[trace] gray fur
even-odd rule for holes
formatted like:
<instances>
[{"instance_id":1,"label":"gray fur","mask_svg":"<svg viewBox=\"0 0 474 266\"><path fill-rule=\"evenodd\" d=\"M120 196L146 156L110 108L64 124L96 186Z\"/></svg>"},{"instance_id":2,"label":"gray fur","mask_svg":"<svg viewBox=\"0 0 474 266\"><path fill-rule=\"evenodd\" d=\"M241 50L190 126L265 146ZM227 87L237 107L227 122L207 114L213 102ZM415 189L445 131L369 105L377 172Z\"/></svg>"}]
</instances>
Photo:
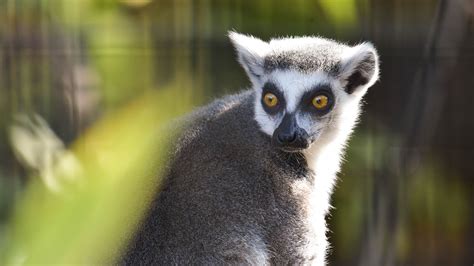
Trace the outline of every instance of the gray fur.
<instances>
[{"instance_id":1,"label":"gray fur","mask_svg":"<svg viewBox=\"0 0 474 266\"><path fill-rule=\"evenodd\" d=\"M332 41L327 40L327 43L317 43L309 44L294 50L276 50L265 56L264 63L265 72L269 73L277 69L283 70L292 69L307 73L308 72L312 72L320 70L336 75L340 67L340 60L339 55L343 48L342 45Z\"/></svg>"},{"instance_id":2,"label":"gray fur","mask_svg":"<svg viewBox=\"0 0 474 266\"><path fill-rule=\"evenodd\" d=\"M236 95L224 98L197 112L189 121L195 121L183 133L163 189L154 202L151 211L136 238L125 262L130 265L141 264L183 265L192 264L208 265L225 264L263 265L268 264L299 264L314 259L299 253L300 248L305 245L304 236L307 232L301 200L290 193L291 184L297 180L310 183L315 182L301 154L288 154L273 148L269 137L259 131L257 123L252 119L253 113L254 91L247 91Z\"/></svg>"},{"instance_id":3,"label":"gray fur","mask_svg":"<svg viewBox=\"0 0 474 266\"><path fill-rule=\"evenodd\" d=\"M253 37L232 33L230 35L238 54L238 59L246 71L253 84L253 89L220 99L198 110L185 119L184 127L175 145L162 189L156 196L147 215L130 245L123 262L129 265L197 265L324 265L327 246L325 216L329 209L329 200L346 142L358 117L361 98L378 77L378 57L372 45L366 44L351 47L321 38L310 37L273 40L267 43ZM307 106L301 98L308 89L323 84L331 89L336 102L330 113L320 117L295 106L291 112L296 115L299 126L305 129L311 140L310 146L296 152L286 152L272 144L272 136L281 121L281 116L290 111L282 107L279 116L266 113L261 107L262 87L265 82L274 80L284 89L283 97L293 104ZM350 93L343 86L352 86Z\"/></svg>"}]
</instances>

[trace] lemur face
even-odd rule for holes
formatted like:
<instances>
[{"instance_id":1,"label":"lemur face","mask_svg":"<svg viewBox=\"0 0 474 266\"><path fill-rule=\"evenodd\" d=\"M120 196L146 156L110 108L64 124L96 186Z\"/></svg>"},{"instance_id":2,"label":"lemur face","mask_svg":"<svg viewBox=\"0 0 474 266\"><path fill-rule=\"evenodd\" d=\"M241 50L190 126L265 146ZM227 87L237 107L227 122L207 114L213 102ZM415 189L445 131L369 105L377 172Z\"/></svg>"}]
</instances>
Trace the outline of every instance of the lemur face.
<instances>
[{"instance_id":1,"label":"lemur face","mask_svg":"<svg viewBox=\"0 0 474 266\"><path fill-rule=\"evenodd\" d=\"M337 81L330 78L325 72L317 72L305 74L295 70L276 70L266 75L262 88L256 88L255 119L259 124L263 132L272 137L273 144L281 148L286 151L297 151L308 148L312 143L318 140L325 130L333 125L338 113L339 105L348 100L345 96L339 89L340 86Z\"/></svg>"},{"instance_id":2,"label":"lemur face","mask_svg":"<svg viewBox=\"0 0 474 266\"><path fill-rule=\"evenodd\" d=\"M339 131L350 132L358 117L360 100L367 90L376 80L378 76L378 56L372 45L366 43L353 47L348 46L329 40L313 37L292 38L272 40L268 43L255 38L235 33L230 33L230 37L237 50L239 61L246 71L256 92L255 105L255 119L263 132L272 138L272 143L279 148L288 152L296 152L304 150L313 145L323 144L338 136Z\"/></svg>"}]
</instances>

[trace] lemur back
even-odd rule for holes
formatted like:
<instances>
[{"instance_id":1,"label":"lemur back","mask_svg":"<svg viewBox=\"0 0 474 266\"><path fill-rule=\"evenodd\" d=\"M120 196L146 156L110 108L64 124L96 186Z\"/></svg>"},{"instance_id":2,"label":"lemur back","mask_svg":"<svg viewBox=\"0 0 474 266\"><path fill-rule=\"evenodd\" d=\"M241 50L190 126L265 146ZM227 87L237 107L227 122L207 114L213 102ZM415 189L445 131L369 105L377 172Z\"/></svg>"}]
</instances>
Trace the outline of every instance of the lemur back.
<instances>
[{"instance_id":1,"label":"lemur back","mask_svg":"<svg viewBox=\"0 0 474 266\"><path fill-rule=\"evenodd\" d=\"M175 147L166 178L124 259L125 264L196 265L234 264L259 265L305 264L324 265L327 247L325 217L330 205L330 196L344 146L358 117L360 100L369 86L375 82L378 72L377 55L372 46L350 47L316 37L312 42L306 38L300 42L307 42L320 53L318 57L331 56L322 68L308 66L313 62L304 56L312 50L295 51L284 48L283 52L270 49L272 44L232 32L231 37L239 56L239 60L252 81L253 88L235 95L222 98L198 110L187 119L187 123ZM299 43L294 38L289 43ZM272 49L281 49L279 44Z\"/></svg>"}]
</instances>

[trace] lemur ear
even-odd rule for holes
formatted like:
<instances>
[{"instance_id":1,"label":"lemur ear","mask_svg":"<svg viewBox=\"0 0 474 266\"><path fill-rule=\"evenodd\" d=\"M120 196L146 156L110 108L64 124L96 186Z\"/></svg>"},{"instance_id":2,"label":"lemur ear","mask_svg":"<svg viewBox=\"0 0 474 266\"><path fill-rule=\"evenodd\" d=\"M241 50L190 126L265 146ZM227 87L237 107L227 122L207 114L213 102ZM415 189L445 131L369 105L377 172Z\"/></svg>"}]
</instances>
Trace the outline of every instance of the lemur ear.
<instances>
[{"instance_id":1,"label":"lemur ear","mask_svg":"<svg viewBox=\"0 0 474 266\"><path fill-rule=\"evenodd\" d=\"M270 48L268 43L261 40L252 36L249 36L230 31L228 35L237 53L239 63L240 63L245 70L250 79L255 85L259 83L261 77L264 73L264 59L265 55L269 52Z\"/></svg>"},{"instance_id":2,"label":"lemur ear","mask_svg":"<svg viewBox=\"0 0 474 266\"><path fill-rule=\"evenodd\" d=\"M347 93L351 94L357 91L365 92L369 87L373 85L378 78L379 70L379 63L377 51L371 43L363 43L356 46L348 48L343 54L339 70L339 76Z\"/></svg>"}]
</instances>

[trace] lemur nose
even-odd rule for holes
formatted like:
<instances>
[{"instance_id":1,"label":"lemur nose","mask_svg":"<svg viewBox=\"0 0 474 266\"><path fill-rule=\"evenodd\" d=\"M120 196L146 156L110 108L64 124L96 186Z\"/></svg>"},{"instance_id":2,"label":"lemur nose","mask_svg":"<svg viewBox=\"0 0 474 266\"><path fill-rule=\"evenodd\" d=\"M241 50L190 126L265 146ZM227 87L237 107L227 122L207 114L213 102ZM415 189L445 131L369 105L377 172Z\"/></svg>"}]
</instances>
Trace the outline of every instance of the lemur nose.
<instances>
[{"instance_id":1,"label":"lemur nose","mask_svg":"<svg viewBox=\"0 0 474 266\"><path fill-rule=\"evenodd\" d=\"M277 137L279 142L283 144L288 144L293 143L296 139L296 132L287 132L283 133L283 132L279 134L278 135Z\"/></svg>"}]
</instances>

